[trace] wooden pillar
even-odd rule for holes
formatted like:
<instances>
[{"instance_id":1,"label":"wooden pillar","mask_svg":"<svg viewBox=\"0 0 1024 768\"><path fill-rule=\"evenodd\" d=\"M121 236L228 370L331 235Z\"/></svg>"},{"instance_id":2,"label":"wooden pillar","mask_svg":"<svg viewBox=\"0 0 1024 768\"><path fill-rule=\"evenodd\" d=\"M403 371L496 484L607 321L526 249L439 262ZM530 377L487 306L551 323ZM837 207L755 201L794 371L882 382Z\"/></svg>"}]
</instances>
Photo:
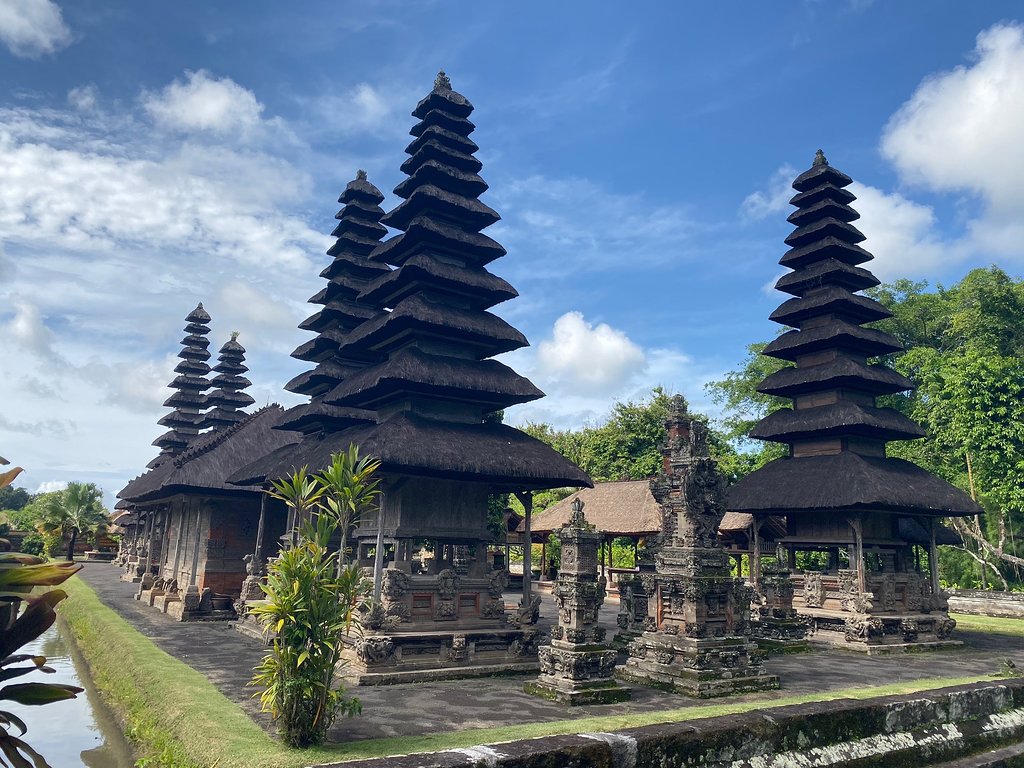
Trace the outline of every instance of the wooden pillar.
<instances>
[{"instance_id":1,"label":"wooden pillar","mask_svg":"<svg viewBox=\"0 0 1024 768\"><path fill-rule=\"evenodd\" d=\"M525 540L523 559L523 607L529 607L531 598L532 562L532 533L531 528L533 503L532 492L528 491L514 493L524 507L524 542Z\"/></svg>"},{"instance_id":2,"label":"wooden pillar","mask_svg":"<svg viewBox=\"0 0 1024 768\"><path fill-rule=\"evenodd\" d=\"M180 560L186 527L186 513L184 497L182 496L179 501L178 507L179 515L177 539L175 543L173 567L171 577L177 582L179 575Z\"/></svg>"},{"instance_id":3,"label":"wooden pillar","mask_svg":"<svg viewBox=\"0 0 1024 768\"><path fill-rule=\"evenodd\" d=\"M638 570L638 546L639 536L632 536L633 550L633 567Z\"/></svg>"},{"instance_id":4,"label":"wooden pillar","mask_svg":"<svg viewBox=\"0 0 1024 768\"><path fill-rule=\"evenodd\" d=\"M199 554L200 532L202 509L202 505L201 499L197 506L195 521L194 539L190 572L189 587L197 586L198 560Z\"/></svg>"},{"instance_id":5,"label":"wooden pillar","mask_svg":"<svg viewBox=\"0 0 1024 768\"><path fill-rule=\"evenodd\" d=\"M940 591L939 577L938 558L936 540L937 518L930 518L928 554L931 586L933 595L938 595Z\"/></svg>"},{"instance_id":6,"label":"wooden pillar","mask_svg":"<svg viewBox=\"0 0 1024 768\"><path fill-rule=\"evenodd\" d=\"M147 540L147 549L144 570L145 575L150 575L152 563L152 554L155 535L156 518L159 513L154 508L149 514Z\"/></svg>"},{"instance_id":7,"label":"wooden pillar","mask_svg":"<svg viewBox=\"0 0 1024 768\"><path fill-rule=\"evenodd\" d=\"M379 603L381 593L384 556L384 530L386 518L387 493L382 482L378 506L378 529L376 538L373 577L373 600L375 604ZM435 559L440 553L435 550Z\"/></svg>"},{"instance_id":8,"label":"wooden pillar","mask_svg":"<svg viewBox=\"0 0 1024 768\"><path fill-rule=\"evenodd\" d=\"M262 565L262 548L265 525L265 518L268 493L261 493L261 500L254 554L254 561L256 565Z\"/></svg>"},{"instance_id":9,"label":"wooden pillar","mask_svg":"<svg viewBox=\"0 0 1024 768\"><path fill-rule=\"evenodd\" d=\"M750 582L756 590L760 587L761 565L761 556L760 533L761 519L755 515L753 519L751 535L752 549L749 562L750 578Z\"/></svg>"},{"instance_id":10,"label":"wooden pillar","mask_svg":"<svg viewBox=\"0 0 1024 768\"><path fill-rule=\"evenodd\" d=\"M857 576L858 591L862 592L867 592L866 562L864 552L862 529L862 521L859 515L850 520L850 524L853 530L854 538L854 551L856 554L856 562L855 569Z\"/></svg>"},{"instance_id":11,"label":"wooden pillar","mask_svg":"<svg viewBox=\"0 0 1024 768\"><path fill-rule=\"evenodd\" d=\"M542 541L542 547L540 567L540 577L539 581L544 581L546 576L547 568L547 564L546 547L547 541L546 539Z\"/></svg>"}]
</instances>

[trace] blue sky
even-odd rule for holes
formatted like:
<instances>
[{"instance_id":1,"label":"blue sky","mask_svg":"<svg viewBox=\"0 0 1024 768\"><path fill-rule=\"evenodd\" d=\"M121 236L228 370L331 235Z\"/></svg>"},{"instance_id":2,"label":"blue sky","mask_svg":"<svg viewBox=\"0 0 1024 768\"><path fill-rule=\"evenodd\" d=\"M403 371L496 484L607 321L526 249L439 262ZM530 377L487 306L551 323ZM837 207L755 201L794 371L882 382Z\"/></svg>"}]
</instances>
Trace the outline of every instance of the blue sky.
<instances>
[{"instance_id":1,"label":"blue sky","mask_svg":"<svg viewBox=\"0 0 1024 768\"><path fill-rule=\"evenodd\" d=\"M504 218L488 232L510 251L491 268L516 286L522 296L495 309L527 335L534 346L507 359L549 394L543 401L513 410L508 418L573 426L600 421L616 399L638 397L656 384L684 392L698 408L711 409L702 385L738 365L746 346L775 332L767 316L783 297L770 291L785 246L788 184L822 146L833 165L852 175L877 274L952 283L974 266L995 263L1019 275L1024 255L1024 25L1017 3L901 2L675 3L263 2L114 3L83 0L0 0L0 323L9 362L0 385L0 453L27 467L24 483L33 490L71 479L93 480L114 492L151 458L185 315L201 299L212 315L214 349L236 329L248 351L256 401L294 402L281 385L304 367L287 354L309 336L296 328L319 284L338 194L359 167L387 194L400 181L411 111L442 67L473 104L488 201Z\"/></svg>"}]
</instances>

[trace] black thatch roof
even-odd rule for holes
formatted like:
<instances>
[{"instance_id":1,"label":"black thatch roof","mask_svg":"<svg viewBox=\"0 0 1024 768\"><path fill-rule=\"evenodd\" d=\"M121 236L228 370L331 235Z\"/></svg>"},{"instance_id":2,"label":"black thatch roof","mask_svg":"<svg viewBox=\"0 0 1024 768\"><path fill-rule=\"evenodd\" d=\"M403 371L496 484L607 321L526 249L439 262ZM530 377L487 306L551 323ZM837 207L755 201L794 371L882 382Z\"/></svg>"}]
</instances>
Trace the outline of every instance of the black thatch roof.
<instances>
[{"instance_id":1,"label":"black thatch roof","mask_svg":"<svg viewBox=\"0 0 1024 768\"><path fill-rule=\"evenodd\" d=\"M849 451L834 455L777 459L746 476L729 490L727 508L734 511L776 514L831 513L864 510L872 510L924 515L961 516L978 514L982 510L967 494L918 466L902 459L862 456Z\"/></svg>"},{"instance_id":2,"label":"black thatch roof","mask_svg":"<svg viewBox=\"0 0 1024 768\"><path fill-rule=\"evenodd\" d=\"M852 292L879 285L880 281L871 274L868 270L829 258L814 263L798 271L788 273L779 278L775 285L775 289L798 296L804 296L813 289L829 285L843 286Z\"/></svg>"},{"instance_id":3,"label":"black thatch roof","mask_svg":"<svg viewBox=\"0 0 1024 768\"><path fill-rule=\"evenodd\" d=\"M308 403L295 406L287 410L274 429L300 432L305 434L317 432L323 429L339 431L355 424L375 422L374 412L355 408L327 405L321 398L317 397Z\"/></svg>"},{"instance_id":4,"label":"black thatch roof","mask_svg":"<svg viewBox=\"0 0 1024 768\"><path fill-rule=\"evenodd\" d=\"M425 289L452 293L468 301L473 309L484 309L518 296L518 292L506 281L478 267L460 267L421 255L410 257L398 268L382 275L370 283L360 295L360 299L384 306L394 306L409 295Z\"/></svg>"},{"instance_id":5,"label":"black thatch roof","mask_svg":"<svg viewBox=\"0 0 1024 768\"><path fill-rule=\"evenodd\" d=\"M227 482L227 478L256 457L263 456L281 447L298 441L298 434L273 429L285 412L279 405L272 405L247 415L245 419L225 429L206 433L192 442L187 450L132 481L118 493L118 498L137 503L168 497L179 493L216 491L232 493L260 491L258 487L241 487Z\"/></svg>"},{"instance_id":6,"label":"black thatch roof","mask_svg":"<svg viewBox=\"0 0 1024 768\"><path fill-rule=\"evenodd\" d=\"M802 330L789 331L779 336L766 346L761 354L785 360L794 361L800 356L823 350L841 349L869 357L879 356L902 350L903 346L890 335L873 328L864 328L842 320L832 320L822 325Z\"/></svg>"},{"instance_id":7,"label":"black thatch roof","mask_svg":"<svg viewBox=\"0 0 1024 768\"><path fill-rule=\"evenodd\" d=\"M758 386L757 391L766 394L790 397L807 392L820 391L827 388L846 388L876 395L897 393L913 388L913 383L903 375L880 364L868 365L856 359L844 356L838 356L833 360L816 365L800 367L786 367L769 376Z\"/></svg>"},{"instance_id":8,"label":"black thatch roof","mask_svg":"<svg viewBox=\"0 0 1024 768\"><path fill-rule=\"evenodd\" d=\"M844 317L856 323L866 323L892 317L892 313L874 299L854 294L846 287L841 285L828 285L804 296L788 300L781 305L771 314L769 319L778 323L798 327L807 319L831 313Z\"/></svg>"},{"instance_id":9,"label":"black thatch roof","mask_svg":"<svg viewBox=\"0 0 1024 768\"><path fill-rule=\"evenodd\" d=\"M918 424L894 409L863 406L853 402L841 401L829 404L795 409L783 408L775 411L764 418L751 430L750 436L759 439L788 443L801 438L824 437L838 435L853 435L886 440L900 440L924 437L926 433Z\"/></svg>"},{"instance_id":10,"label":"black thatch roof","mask_svg":"<svg viewBox=\"0 0 1024 768\"><path fill-rule=\"evenodd\" d=\"M183 348L178 355L182 360L174 369L178 376L168 385L175 391L163 404L173 410L157 422L171 428L159 437L151 444L160 448L163 455L176 455L182 452L205 425L202 411L206 404L204 392L212 386L206 376L211 370L205 361L210 358L208 337L210 317L201 303L186 317L185 336L182 341Z\"/></svg>"},{"instance_id":11,"label":"black thatch roof","mask_svg":"<svg viewBox=\"0 0 1024 768\"><path fill-rule=\"evenodd\" d=\"M219 352L218 363L212 370L219 374L212 380L212 386L217 388L206 397L206 405L211 409L205 416L202 426L223 429L244 419L246 414L241 410L255 403L254 398L242 391L252 383L242 375L250 369L244 364L245 356L245 348L237 342L238 333L232 333L230 340L223 345Z\"/></svg>"},{"instance_id":12,"label":"black thatch roof","mask_svg":"<svg viewBox=\"0 0 1024 768\"><path fill-rule=\"evenodd\" d=\"M365 408L378 408L384 403L405 393L416 393L486 406L487 410L496 410L542 397L543 393L524 377L520 376L507 366L494 360L477 361L429 354L413 348L405 348L392 355L383 363L350 376L325 396L327 403Z\"/></svg>"},{"instance_id":13,"label":"black thatch roof","mask_svg":"<svg viewBox=\"0 0 1024 768\"><path fill-rule=\"evenodd\" d=\"M229 479L234 483L253 484L284 476L302 465L317 470L328 465L332 454L347 449L350 444L358 445L361 455L377 457L382 461L382 474L426 476L484 483L501 490L532 490L570 486L593 486L589 477L571 462L542 442L506 425L489 423L469 424L442 422L402 412L381 423L307 438L297 445L280 449L241 469Z\"/></svg>"}]
</instances>

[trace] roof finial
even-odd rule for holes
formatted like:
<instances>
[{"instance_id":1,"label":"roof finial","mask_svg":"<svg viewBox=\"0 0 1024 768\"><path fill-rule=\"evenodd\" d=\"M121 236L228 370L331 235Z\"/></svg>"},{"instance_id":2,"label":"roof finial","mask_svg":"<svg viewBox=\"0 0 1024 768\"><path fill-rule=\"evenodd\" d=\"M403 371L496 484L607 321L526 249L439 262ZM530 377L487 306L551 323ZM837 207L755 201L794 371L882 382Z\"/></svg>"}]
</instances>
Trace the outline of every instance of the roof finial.
<instances>
[{"instance_id":1,"label":"roof finial","mask_svg":"<svg viewBox=\"0 0 1024 768\"><path fill-rule=\"evenodd\" d=\"M200 301L197 306L197 309L200 310L204 309L203 305L204 304Z\"/></svg>"},{"instance_id":2,"label":"roof finial","mask_svg":"<svg viewBox=\"0 0 1024 768\"><path fill-rule=\"evenodd\" d=\"M812 167L823 166L829 166L828 162L824 154L822 149L819 148L816 153L814 160L813 159Z\"/></svg>"},{"instance_id":3,"label":"roof finial","mask_svg":"<svg viewBox=\"0 0 1024 768\"><path fill-rule=\"evenodd\" d=\"M240 335L240 331L232 331L230 335L230 341L235 342Z\"/></svg>"},{"instance_id":4,"label":"roof finial","mask_svg":"<svg viewBox=\"0 0 1024 768\"><path fill-rule=\"evenodd\" d=\"M365 170L359 169L356 175L356 181L367 181L367 174Z\"/></svg>"},{"instance_id":5,"label":"roof finial","mask_svg":"<svg viewBox=\"0 0 1024 768\"><path fill-rule=\"evenodd\" d=\"M573 501L571 505L571 513L568 525L572 528L584 528L589 527L583 512L585 504L578 496Z\"/></svg>"},{"instance_id":6,"label":"roof finial","mask_svg":"<svg viewBox=\"0 0 1024 768\"><path fill-rule=\"evenodd\" d=\"M440 70L435 79L434 86L434 90L452 90L451 82L449 78L443 70Z\"/></svg>"}]
</instances>

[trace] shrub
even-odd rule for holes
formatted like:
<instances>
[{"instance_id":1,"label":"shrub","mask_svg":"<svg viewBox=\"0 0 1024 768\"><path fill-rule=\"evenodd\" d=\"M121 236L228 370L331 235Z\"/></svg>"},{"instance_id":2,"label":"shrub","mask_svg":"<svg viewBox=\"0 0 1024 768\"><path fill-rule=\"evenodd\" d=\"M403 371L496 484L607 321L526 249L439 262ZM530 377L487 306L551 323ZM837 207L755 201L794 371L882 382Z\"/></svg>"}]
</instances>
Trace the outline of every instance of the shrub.
<instances>
[{"instance_id":1,"label":"shrub","mask_svg":"<svg viewBox=\"0 0 1024 768\"><path fill-rule=\"evenodd\" d=\"M45 549L45 544L44 537L37 533L33 532L24 536L20 548L23 553L34 555L41 555Z\"/></svg>"},{"instance_id":2,"label":"shrub","mask_svg":"<svg viewBox=\"0 0 1024 768\"><path fill-rule=\"evenodd\" d=\"M314 524L307 522L296 546L285 549L270 565L265 592L267 602L251 609L266 625L277 633L271 650L258 665L252 684L262 686L261 705L278 723L283 742L292 747L304 747L322 744L329 729L339 714L355 715L362 709L358 699L346 696L344 688L335 682L335 674L341 660L341 634L349 630L356 603L365 592L365 580L356 566L345 566L337 573L337 553L328 550L328 543L337 526L323 515Z\"/></svg>"}]
</instances>

